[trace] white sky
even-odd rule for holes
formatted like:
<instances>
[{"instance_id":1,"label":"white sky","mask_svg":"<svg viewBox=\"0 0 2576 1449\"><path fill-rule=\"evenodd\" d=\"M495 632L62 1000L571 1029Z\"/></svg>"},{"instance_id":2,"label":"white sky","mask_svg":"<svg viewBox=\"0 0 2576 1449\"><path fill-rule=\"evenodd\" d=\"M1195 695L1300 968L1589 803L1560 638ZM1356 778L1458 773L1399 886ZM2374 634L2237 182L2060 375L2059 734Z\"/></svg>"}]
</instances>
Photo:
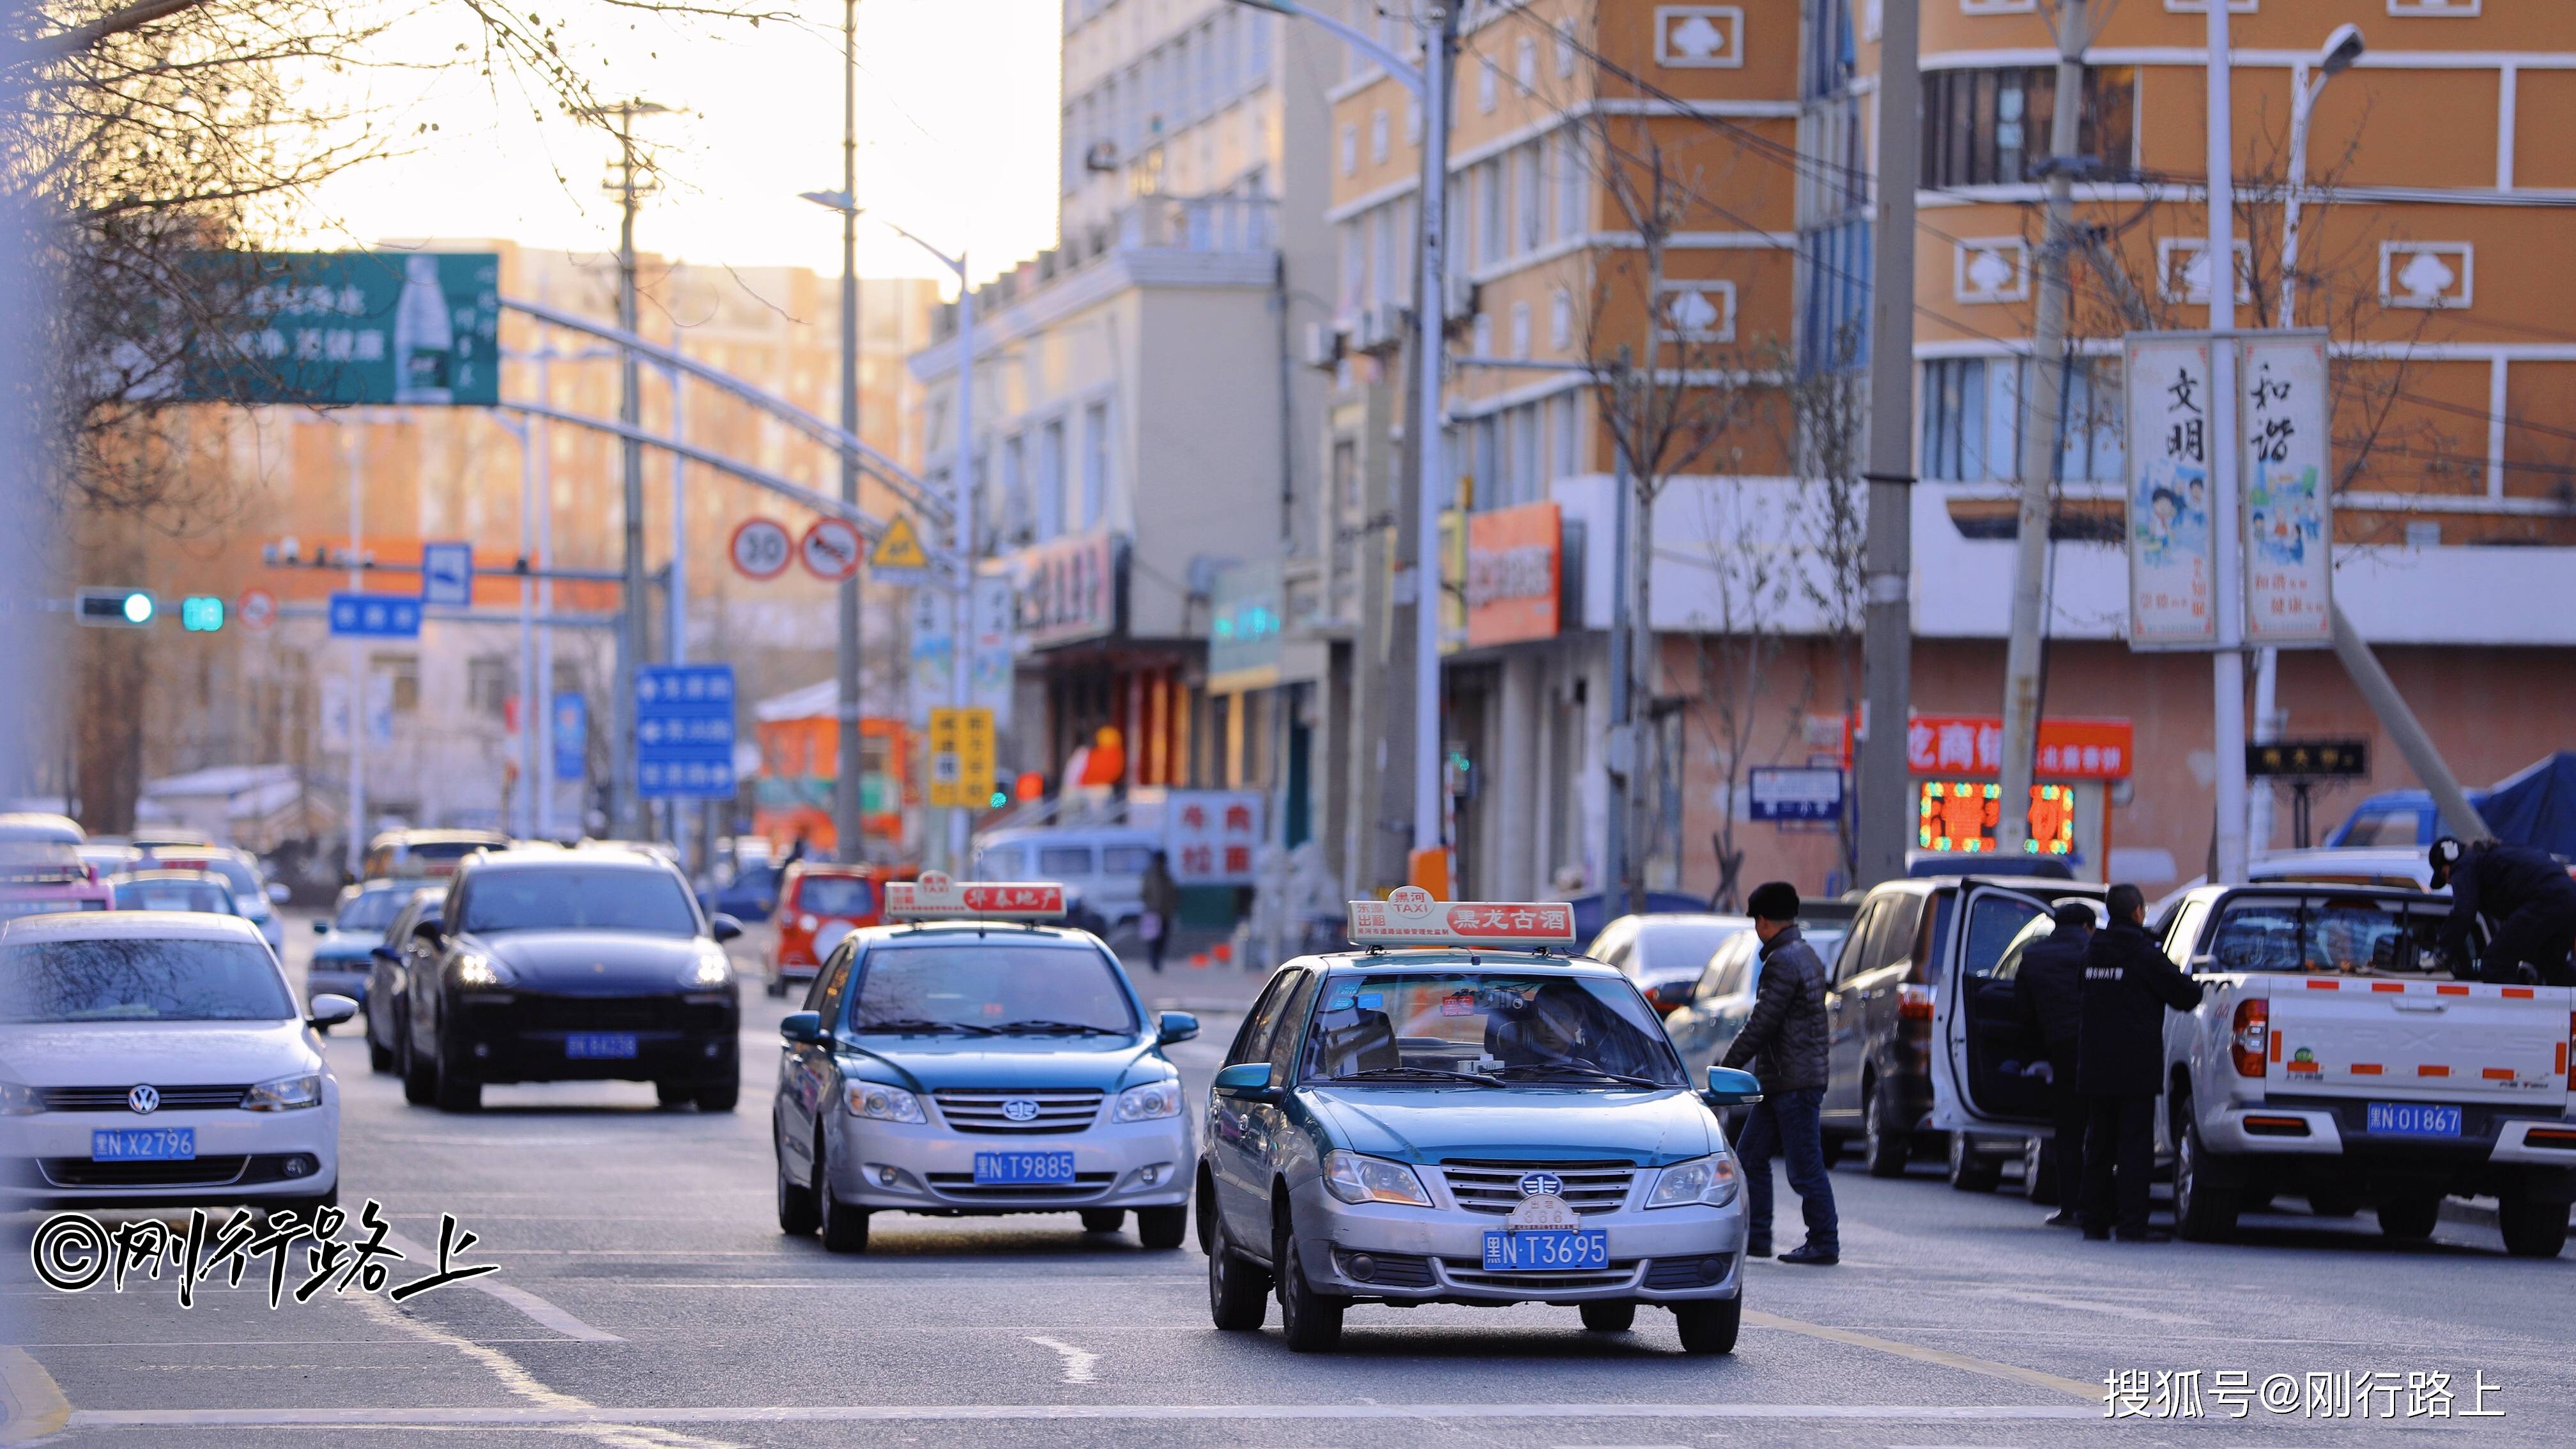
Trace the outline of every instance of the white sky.
<instances>
[{"instance_id":1,"label":"white sky","mask_svg":"<svg viewBox=\"0 0 2576 1449\"><path fill-rule=\"evenodd\" d=\"M838 274L838 222L796 193L839 188L842 91L838 0L765 0L803 16L801 24L677 23L584 0L573 0L564 29L591 47L584 64L603 97L641 96L688 112L639 121L639 132L667 141L665 194L647 201L639 220L639 248L701 265L799 265ZM860 0L858 194L862 205L952 253L963 244L979 280L1053 243L1055 219L1061 0ZM545 249L606 250L615 246L617 209L601 188L614 145L598 132L553 113L540 125L527 101L461 68L434 78L382 70L356 77L365 104L408 139L413 153L353 168L321 189L319 227L303 240L317 247L344 247L391 237L505 238ZM385 52L401 59L440 57L477 34L461 6L438 6L388 37ZM862 275L950 275L910 244L862 220L859 264Z\"/></svg>"}]
</instances>

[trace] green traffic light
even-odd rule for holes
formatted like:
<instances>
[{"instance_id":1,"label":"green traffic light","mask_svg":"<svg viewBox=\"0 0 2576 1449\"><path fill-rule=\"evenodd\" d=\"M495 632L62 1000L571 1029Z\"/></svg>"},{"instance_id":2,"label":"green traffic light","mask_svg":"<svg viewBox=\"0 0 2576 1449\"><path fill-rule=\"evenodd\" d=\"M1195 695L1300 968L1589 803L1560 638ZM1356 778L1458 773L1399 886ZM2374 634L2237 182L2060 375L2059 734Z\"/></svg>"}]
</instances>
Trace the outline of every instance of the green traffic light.
<instances>
[{"instance_id":1,"label":"green traffic light","mask_svg":"<svg viewBox=\"0 0 2576 1449\"><path fill-rule=\"evenodd\" d=\"M997 789L989 796L989 808L1000 809L1006 806L1009 801L1008 793Z\"/></svg>"},{"instance_id":2,"label":"green traffic light","mask_svg":"<svg viewBox=\"0 0 2576 1449\"><path fill-rule=\"evenodd\" d=\"M148 593L135 592L127 595L122 603L122 612L127 621L137 626L150 622L154 612L154 601Z\"/></svg>"},{"instance_id":3,"label":"green traffic light","mask_svg":"<svg viewBox=\"0 0 2576 1449\"><path fill-rule=\"evenodd\" d=\"M194 632L218 632L223 628L225 620L225 601L217 596L188 596L182 600L182 624L184 630Z\"/></svg>"}]
</instances>

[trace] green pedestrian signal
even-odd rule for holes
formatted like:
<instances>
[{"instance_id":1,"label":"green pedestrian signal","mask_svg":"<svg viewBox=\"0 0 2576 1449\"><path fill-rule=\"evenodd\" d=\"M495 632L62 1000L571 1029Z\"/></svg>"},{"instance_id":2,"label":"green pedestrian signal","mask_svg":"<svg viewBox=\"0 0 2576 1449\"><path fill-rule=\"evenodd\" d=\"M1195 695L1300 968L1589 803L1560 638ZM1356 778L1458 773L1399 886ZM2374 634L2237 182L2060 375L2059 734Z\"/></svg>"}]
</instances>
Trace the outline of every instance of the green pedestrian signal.
<instances>
[{"instance_id":1,"label":"green pedestrian signal","mask_svg":"<svg viewBox=\"0 0 2576 1449\"><path fill-rule=\"evenodd\" d=\"M223 628L225 620L225 602L219 596L188 596L182 600L181 622L184 630L192 632L218 632Z\"/></svg>"}]
</instances>

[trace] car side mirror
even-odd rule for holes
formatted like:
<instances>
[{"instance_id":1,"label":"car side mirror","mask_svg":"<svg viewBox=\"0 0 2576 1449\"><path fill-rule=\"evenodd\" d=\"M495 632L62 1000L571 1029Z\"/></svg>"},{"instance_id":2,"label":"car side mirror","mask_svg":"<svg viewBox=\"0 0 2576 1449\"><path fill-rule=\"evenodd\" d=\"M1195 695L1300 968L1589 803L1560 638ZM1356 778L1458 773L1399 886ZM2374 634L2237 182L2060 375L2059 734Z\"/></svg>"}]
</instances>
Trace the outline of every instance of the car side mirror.
<instances>
[{"instance_id":1,"label":"car side mirror","mask_svg":"<svg viewBox=\"0 0 2576 1449\"><path fill-rule=\"evenodd\" d=\"M743 936L744 926L739 919L729 914L719 912L712 915L709 922L711 936L717 943L728 942Z\"/></svg>"},{"instance_id":2,"label":"car side mirror","mask_svg":"<svg viewBox=\"0 0 2576 1449\"><path fill-rule=\"evenodd\" d=\"M283 905L289 901L290 893L286 886L279 882L269 882L265 888L266 895L272 903Z\"/></svg>"},{"instance_id":3,"label":"car side mirror","mask_svg":"<svg viewBox=\"0 0 2576 1449\"><path fill-rule=\"evenodd\" d=\"M359 1002L347 996L335 993L322 993L309 999L306 1017L307 1025L319 1028L325 1028L348 1021L360 1011Z\"/></svg>"},{"instance_id":4,"label":"car side mirror","mask_svg":"<svg viewBox=\"0 0 2576 1449\"><path fill-rule=\"evenodd\" d=\"M316 919L312 924L313 933L319 936L326 936L331 933L334 924L330 918Z\"/></svg>"},{"instance_id":5,"label":"car side mirror","mask_svg":"<svg viewBox=\"0 0 2576 1449\"><path fill-rule=\"evenodd\" d=\"M1200 1024L1197 1017L1189 1012L1161 1012L1158 1023L1158 1043L1169 1044L1193 1039L1199 1034Z\"/></svg>"},{"instance_id":6,"label":"car side mirror","mask_svg":"<svg viewBox=\"0 0 2576 1449\"><path fill-rule=\"evenodd\" d=\"M782 1039L792 1044L801 1045L820 1044L824 1039L822 1020L818 1012L801 1011L787 1014L781 1021L779 1029Z\"/></svg>"},{"instance_id":7,"label":"car side mirror","mask_svg":"<svg viewBox=\"0 0 2576 1449\"><path fill-rule=\"evenodd\" d=\"M439 921L423 920L415 924L411 933L414 939L422 942L433 948L440 946L444 938L443 926Z\"/></svg>"},{"instance_id":8,"label":"car side mirror","mask_svg":"<svg viewBox=\"0 0 2576 1449\"><path fill-rule=\"evenodd\" d=\"M1216 1094L1232 1097L1265 1099L1272 1095L1273 1068L1268 1062L1249 1062L1224 1067L1215 1075L1213 1087Z\"/></svg>"},{"instance_id":9,"label":"car side mirror","mask_svg":"<svg viewBox=\"0 0 2576 1449\"><path fill-rule=\"evenodd\" d=\"M1752 1105L1763 1101L1763 1089L1757 1078L1751 1073L1736 1069L1713 1065L1708 1069L1706 1098L1712 1106L1724 1107Z\"/></svg>"}]
</instances>

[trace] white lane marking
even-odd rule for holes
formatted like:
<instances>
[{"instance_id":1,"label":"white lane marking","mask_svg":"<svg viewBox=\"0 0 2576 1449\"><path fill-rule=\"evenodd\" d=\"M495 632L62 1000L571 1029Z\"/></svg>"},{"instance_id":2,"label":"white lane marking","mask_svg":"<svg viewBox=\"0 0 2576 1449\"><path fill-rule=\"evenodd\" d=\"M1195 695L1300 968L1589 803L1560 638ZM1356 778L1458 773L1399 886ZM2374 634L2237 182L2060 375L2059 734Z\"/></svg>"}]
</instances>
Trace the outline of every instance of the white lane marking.
<instances>
[{"instance_id":1,"label":"white lane marking","mask_svg":"<svg viewBox=\"0 0 2576 1449\"><path fill-rule=\"evenodd\" d=\"M2023 1302L2080 1312L2176 1326L2208 1327L2210 1322L2204 1318L2162 1313L2121 1304L1999 1287L1984 1287L1970 1290L1973 1296Z\"/></svg>"},{"instance_id":2,"label":"white lane marking","mask_svg":"<svg viewBox=\"0 0 2576 1449\"><path fill-rule=\"evenodd\" d=\"M1029 1420L1170 1421L1501 1419L1713 1419L1989 1422L2100 1419L2098 1407L2070 1405L1818 1405L1763 1403L1660 1404L1618 1402L1513 1404L1278 1404L713 1406L635 1408L477 1407L73 1410L72 1428L207 1427L432 1427L458 1425L544 1426Z\"/></svg>"},{"instance_id":3,"label":"white lane marking","mask_svg":"<svg viewBox=\"0 0 2576 1449\"><path fill-rule=\"evenodd\" d=\"M1068 1384L1089 1384L1097 1381L1094 1369L1098 1355L1050 1337L1030 1335L1025 1340L1053 1351L1064 1359L1061 1381Z\"/></svg>"},{"instance_id":4,"label":"white lane marking","mask_svg":"<svg viewBox=\"0 0 2576 1449\"><path fill-rule=\"evenodd\" d=\"M512 1307L539 1324L578 1341L612 1343L626 1340L590 1325L542 1297L512 1285L497 1282L488 1276L467 1280L464 1284ZM436 1252L398 1233L388 1232L383 1240L415 1263L437 1264Z\"/></svg>"}]
</instances>

